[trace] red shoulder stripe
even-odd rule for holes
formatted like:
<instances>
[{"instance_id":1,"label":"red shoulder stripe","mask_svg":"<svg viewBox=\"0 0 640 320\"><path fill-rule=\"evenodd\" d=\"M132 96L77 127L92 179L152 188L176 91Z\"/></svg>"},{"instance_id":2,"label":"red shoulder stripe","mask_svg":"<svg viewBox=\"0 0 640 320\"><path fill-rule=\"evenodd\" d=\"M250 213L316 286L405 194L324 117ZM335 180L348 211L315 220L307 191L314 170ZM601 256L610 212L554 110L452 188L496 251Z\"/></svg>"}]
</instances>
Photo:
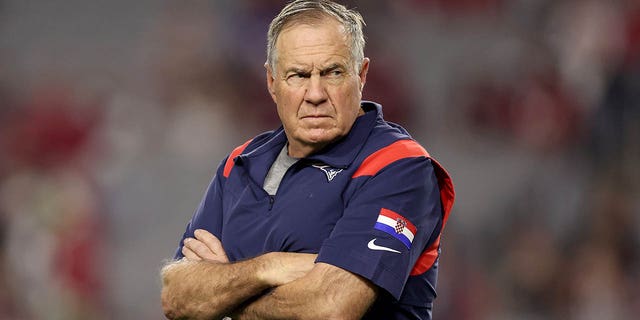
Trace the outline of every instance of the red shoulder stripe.
<instances>
[{"instance_id":1,"label":"red shoulder stripe","mask_svg":"<svg viewBox=\"0 0 640 320\"><path fill-rule=\"evenodd\" d=\"M455 195L455 191L454 186L452 180L450 176L443 166L438 163L435 159L431 158L432 163L434 166L436 176L440 190L440 196L442 205L443 213L443 220L442 229L444 229L450 213L454 203Z\"/></svg>"},{"instance_id":2,"label":"red shoulder stripe","mask_svg":"<svg viewBox=\"0 0 640 320\"><path fill-rule=\"evenodd\" d=\"M421 255L416 262L413 268L410 273L411 276L414 276L422 274L429 270L433 265L438 257L439 253L438 252L440 241L441 236L439 235L429 248L426 249Z\"/></svg>"},{"instance_id":3,"label":"red shoulder stripe","mask_svg":"<svg viewBox=\"0 0 640 320\"><path fill-rule=\"evenodd\" d=\"M390 145L379 150L367 157L353 175L352 178L363 176L372 176L388 165L400 159L423 156L431 159L439 187L442 207L442 232L445 226L452 208L455 196L454 186L452 180L447 172L437 161L430 157L427 151L414 141L410 140L402 140L394 142ZM421 255L416 262L410 274L413 276L422 274L430 269L438 258L441 236L439 235L436 239Z\"/></svg>"},{"instance_id":4,"label":"red shoulder stripe","mask_svg":"<svg viewBox=\"0 0 640 320\"><path fill-rule=\"evenodd\" d=\"M242 153L247 146L252 140L253 139L250 139L240 146L236 147L231 153L227 159L225 163L223 174L224 178L228 178L231 171L235 163L235 158Z\"/></svg>"},{"instance_id":5,"label":"red shoulder stripe","mask_svg":"<svg viewBox=\"0 0 640 320\"><path fill-rule=\"evenodd\" d=\"M425 157L429 157L428 152L421 146L413 140L399 140L373 153L367 157L353 175L352 178L363 176L372 176L388 165L400 159L424 156Z\"/></svg>"}]
</instances>

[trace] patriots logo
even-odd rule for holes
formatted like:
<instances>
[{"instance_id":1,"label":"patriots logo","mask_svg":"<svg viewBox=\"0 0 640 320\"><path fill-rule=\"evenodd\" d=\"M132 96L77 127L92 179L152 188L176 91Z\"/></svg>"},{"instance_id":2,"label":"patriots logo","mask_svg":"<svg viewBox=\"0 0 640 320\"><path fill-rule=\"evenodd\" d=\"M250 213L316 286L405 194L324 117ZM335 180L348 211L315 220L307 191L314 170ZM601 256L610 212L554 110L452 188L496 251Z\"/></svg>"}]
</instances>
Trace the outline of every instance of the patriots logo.
<instances>
[{"instance_id":1,"label":"patriots logo","mask_svg":"<svg viewBox=\"0 0 640 320\"><path fill-rule=\"evenodd\" d=\"M328 180L328 182L332 181L339 173L343 171L343 169L341 169L333 168L327 165L314 165L316 164L312 165L312 166L321 170L324 172Z\"/></svg>"}]
</instances>

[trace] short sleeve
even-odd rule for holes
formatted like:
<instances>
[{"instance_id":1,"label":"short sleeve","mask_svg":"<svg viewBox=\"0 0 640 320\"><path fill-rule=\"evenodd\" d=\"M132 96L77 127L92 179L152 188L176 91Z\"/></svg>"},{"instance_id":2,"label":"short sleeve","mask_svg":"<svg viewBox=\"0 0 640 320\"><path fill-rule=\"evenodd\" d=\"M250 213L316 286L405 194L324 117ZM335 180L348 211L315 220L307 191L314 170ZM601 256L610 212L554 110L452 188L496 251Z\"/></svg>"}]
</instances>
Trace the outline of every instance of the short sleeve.
<instances>
[{"instance_id":1,"label":"short sleeve","mask_svg":"<svg viewBox=\"0 0 640 320\"><path fill-rule=\"evenodd\" d=\"M421 156L401 159L386 166L371 176L360 176L353 179L352 184L357 185L351 195L345 195L345 209L329 238L325 240L320 250L317 262L328 263L364 277L387 291L394 297L399 300L405 284L416 261L434 239L434 233L438 233L442 223L442 212L438 184L430 158Z\"/></svg>"},{"instance_id":2,"label":"short sleeve","mask_svg":"<svg viewBox=\"0 0 640 320\"><path fill-rule=\"evenodd\" d=\"M184 239L188 237L194 237L194 231L197 229L204 229L210 232L219 238L222 230L222 194L224 177L223 173L225 160L219 166L215 175L209 185L202 199L187 226L174 255L174 259L180 259L183 257L182 250Z\"/></svg>"}]
</instances>

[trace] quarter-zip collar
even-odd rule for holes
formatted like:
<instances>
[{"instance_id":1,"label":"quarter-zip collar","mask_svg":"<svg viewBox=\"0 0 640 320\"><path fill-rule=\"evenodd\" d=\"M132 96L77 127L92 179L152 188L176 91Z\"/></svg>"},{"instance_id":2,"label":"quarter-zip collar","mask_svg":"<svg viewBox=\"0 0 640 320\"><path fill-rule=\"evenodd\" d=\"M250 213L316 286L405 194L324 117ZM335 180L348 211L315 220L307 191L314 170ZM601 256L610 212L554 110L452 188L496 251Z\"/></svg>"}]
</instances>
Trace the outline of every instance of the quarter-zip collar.
<instances>
[{"instance_id":1,"label":"quarter-zip collar","mask_svg":"<svg viewBox=\"0 0 640 320\"><path fill-rule=\"evenodd\" d=\"M303 161L316 162L321 162L335 168L346 169L355 159L364 145L375 125L377 121L383 121L382 116L382 108L379 104L367 101L362 101L361 108L366 112L357 118L347 136L329 145L318 152L302 159ZM266 141L262 143L256 148L245 152L236 158L236 164L245 168L249 175L257 184L262 185L266 175L271 165L284 145L287 141L286 135L282 126L265 138Z\"/></svg>"}]
</instances>

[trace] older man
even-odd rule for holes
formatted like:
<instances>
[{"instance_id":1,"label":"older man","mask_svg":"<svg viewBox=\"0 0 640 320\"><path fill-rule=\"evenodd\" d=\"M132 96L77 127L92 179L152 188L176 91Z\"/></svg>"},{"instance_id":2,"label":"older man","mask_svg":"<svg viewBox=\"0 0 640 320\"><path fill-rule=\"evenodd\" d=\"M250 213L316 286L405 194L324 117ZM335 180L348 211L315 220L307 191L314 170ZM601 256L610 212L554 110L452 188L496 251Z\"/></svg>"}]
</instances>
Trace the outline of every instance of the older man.
<instances>
[{"instance_id":1,"label":"older man","mask_svg":"<svg viewBox=\"0 0 640 320\"><path fill-rule=\"evenodd\" d=\"M362 18L359 14L333 2L301 0L288 4L272 22L269 30L266 71L268 89L276 105L282 128L259 135L234 150L220 166L201 203L187 227L174 261L163 268L162 302L165 315L171 319L219 319L226 316L239 319L430 319L435 292L440 236L453 202L454 192L450 177L404 129L383 119L381 105L360 101L370 62L363 54Z\"/></svg>"}]
</instances>

